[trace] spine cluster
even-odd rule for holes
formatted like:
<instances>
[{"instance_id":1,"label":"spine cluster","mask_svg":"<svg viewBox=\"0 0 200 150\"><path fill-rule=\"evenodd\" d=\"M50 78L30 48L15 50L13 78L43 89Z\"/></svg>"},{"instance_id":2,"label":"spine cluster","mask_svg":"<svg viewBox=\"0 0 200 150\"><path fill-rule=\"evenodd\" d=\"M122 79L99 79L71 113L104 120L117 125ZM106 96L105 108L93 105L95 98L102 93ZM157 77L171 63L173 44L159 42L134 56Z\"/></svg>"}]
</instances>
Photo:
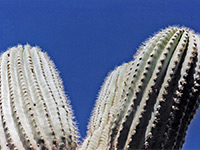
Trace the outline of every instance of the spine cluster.
<instances>
[{"instance_id":1,"label":"spine cluster","mask_svg":"<svg viewBox=\"0 0 200 150\"><path fill-rule=\"evenodd\" d=\"M154 149L181 149L186 135L186 131L199 105L200 75L200 37L192 31L186 28L170 27L161 31L151 38L141 46L133 60L118 67L112 72L108 76L105 81L100 92L88 126L88 134L81 146L81 150L115 150Z\"/></svg>"},{"instance_id":2,"label":"spine cluster","mask_svg":"<svg viewBox=\"0 0 200 150\"><path fill-rule=\"evenodd\" d=\"M49 58L46 53L44 53L37 47L31 47L27 45L23 47L21 46L11 48L2 54L0 58L0 149L4 150L11 149L18 150L39 149L46 149L50 150L57 149L76 149L77 133L73 119L72 111L66 98L61 81L53 63Z\"/></svg>"}]
</instances>

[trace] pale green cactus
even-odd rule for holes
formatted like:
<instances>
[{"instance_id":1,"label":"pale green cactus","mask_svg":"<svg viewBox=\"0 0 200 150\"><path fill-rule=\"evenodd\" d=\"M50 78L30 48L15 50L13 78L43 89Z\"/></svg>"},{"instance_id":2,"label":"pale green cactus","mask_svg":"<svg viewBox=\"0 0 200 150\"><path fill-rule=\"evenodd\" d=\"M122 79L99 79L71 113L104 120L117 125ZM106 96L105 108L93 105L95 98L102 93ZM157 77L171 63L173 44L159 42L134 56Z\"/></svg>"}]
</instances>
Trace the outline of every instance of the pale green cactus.
<instances>
[{"instance_id":1,"label":"pale green cactus","mask_svg":"<svg viewBox=\"0 0 200 150\"><path fill-rule=\"evenodd\" d=\"M185 138L187 129L199 105L200 77L200 36L187 28L170 27L161 31L151 38L140 47L137 54L134 56L134 60L123 64L110 73L105 80L100 92L88 126L88 132L83 142L79 145L77 144L78 133L71 108L63 90L62 82L57 72L53 63L46 54L42 52L38 47L23 46L14 47L3 53L0 58L0 149L4 150L11 149L25 150L26 149L71 150L75 149L86 150L114 150L157 149L181 149Z\"/></svg>"},{"instance_id":2,"label":"pale green cactus","mask_svg":"<svg viewBox=\"0 0 200 150\"><path fill-rule=\"evenodd\" d=\"M0 126L0 149L4 150L9 149L16 149L20 150L29 149L76 149L77 138L77 134L71 108L63 90L62 82L58 75L53 63L46 54L42 52L38 47L31 47L27 44L24 48L20 45L16 47L11 48L1 55L0 60Z\"/></svg>"},{"instance_id":3,"label":"pale green cactus","mask_svg":"<svg viewBox=\"0 0 200 150\"><path fill-rule=\"evenodd\" d=\"M150 39L141 47L136 55L134 60L117 67L106 79L99 94L94 110L89 123L87 136L82 144L80 149L85 150L110 150L121 149L125 150L134 149L181 149L186 133L187 128L198 107L200 75L200 37L192 31L186 28L170 27L164 30L163 30Z\"/></svg>"}]
</instances>

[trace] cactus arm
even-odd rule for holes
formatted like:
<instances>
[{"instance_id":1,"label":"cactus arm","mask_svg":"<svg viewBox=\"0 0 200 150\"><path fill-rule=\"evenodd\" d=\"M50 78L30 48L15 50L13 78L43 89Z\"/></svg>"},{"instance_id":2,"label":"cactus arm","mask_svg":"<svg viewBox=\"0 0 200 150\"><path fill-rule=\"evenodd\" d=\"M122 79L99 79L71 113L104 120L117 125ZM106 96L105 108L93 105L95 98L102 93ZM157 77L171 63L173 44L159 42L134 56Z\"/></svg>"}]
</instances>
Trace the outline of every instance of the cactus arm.
<instances>
[{"instance_id":1,"label":"cactus arm","mask_svg":"<svg viewBox=\"0 0 200 150\"><path fill-rule=\"evenodd\" d=\"M126 69L121 72L125 74L122 81L116 79L119 78L113 76L117 71L115 70L110 74L102 87L94 109L88 129L88 134L81 148L90 150L95 149L107 150L120 149L181 149L186 133L187 128L197 109L199 104L200 76L200 44L200 37L192 31L186 28L171 27L162 31L146 42L145 45L140 48L134 58L136 59L126 64ZM108 92L111 91L117 91L120 86L120 98L116 98L115 96L117 92ZM111 107L110 101L117 102L118 105ZM108 118L109 112L114 114L110 122ZM116 84L115 86L111 86L114 80ZM112 113L114 109L116 113ZM120 66L118 69L122 69Z\"/></svg>"},{"instance_id":2,"label":"cactus arm","mask_svg":"<svg viewBox=\"0 0 200 150\"><path fill-rule=\"evenodd\" d=\"M90 131L90 129L89 128L88 134L84 142L81 147L81 149L86 150L84 149L91 150L96 150L96 149L100 150L105 148L109 143L109 135L111 123L116 112L116 107L119 107L119 102L123 87L124 73L126 69L127 64L123 64L123 65L117 68L107 77L98 98L97 103L101 101L101 108L99 111L101 115L100 118L98 114L91 118L95 120L100 123L98 127L93 125L93 121L90 122L90 127L94 127L91 129L95 129L94 132ZM94 110L98 109L98 107L97 106ZM96 113L96 110L92 112Z\"/></svg>"},{"instance_id":3,"label":"cactus arm","mask_svg":"<svg viewBox=\"0 0 200 150\"><path fill-rule=\"evenodd\" d=\"M0 135L0 149L17 149L21 150L26 149L49 149L47 150L56 149L69 149L74 150L77 146L77 133L72 113L63 91L62 82L57 72L54 67L53 62L50 61L47 55L40 51L38 47L31 48L28 44L23 48L22 46L14 47L2 54L0 58L0 77L1 81L0 88Z\"/></svg>"}]
</instances>

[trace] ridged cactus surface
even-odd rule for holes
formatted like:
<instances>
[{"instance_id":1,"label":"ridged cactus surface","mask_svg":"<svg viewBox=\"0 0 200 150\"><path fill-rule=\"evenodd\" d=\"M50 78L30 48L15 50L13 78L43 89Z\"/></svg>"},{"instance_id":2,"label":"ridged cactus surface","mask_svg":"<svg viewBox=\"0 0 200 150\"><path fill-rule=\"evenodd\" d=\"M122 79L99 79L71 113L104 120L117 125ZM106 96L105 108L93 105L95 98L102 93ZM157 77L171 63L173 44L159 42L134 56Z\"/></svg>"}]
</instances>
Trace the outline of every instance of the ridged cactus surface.
<instances>
[{"instance_id":1,"label":"ridged cactus surface","mask_svg":"<svg viewBox=\"0 0 200 150\"><path fill-rule=\"evenodd\" d=\"M181 149L186 135L186 131L199 105L200 71L200 36L187 28L169 27L156 34L141 46L134 58L134 60L117 67L114 71L109 74L104 83L100 92L88 126L88 134L82 144L80 149L85 150L111 150L158 149Z\"/></svg>"},{"instance_id":2,"label":"ridged cactus surface","mask_svg":"<svg viewBox=\"0 0 200 150\"><path fill-rule=\"evenodd\" d=\"M88 132L82 144L78 146L77 142L78 135L71 108L63 90L62 82L51 59L37 47L30 47L29 45L10 48L0 56L0 149L5 150L13 149L22 150L27 150L32 149L37 150L73 150L77 149L84 150L125 150L148 149L181 149L185 138L187 129L199 105L200 89L200 36L187 28L169 27L157 33L143 44L139 49L133 60L118 67L108 75L102 87L90 120L88 127Z\"/></svg>"},{"instance_id":3,"label":"ridged cactus surface","mask_svg":"<svg viewBox=\"0 0 200 150\"><path fill-rule=\"evenodd\" d=\"M63 90L62 82L57 72L53 63L46 54L42 52L38 47L31 47L27 45L24 47L20 46L11 48L2 54L0 58L0 149L5 150L10 149L27 150L32 149L36 150L45 149L76 149L77 133L73 119L71 107L70 107Z\"/></svg>"}]
</instances>

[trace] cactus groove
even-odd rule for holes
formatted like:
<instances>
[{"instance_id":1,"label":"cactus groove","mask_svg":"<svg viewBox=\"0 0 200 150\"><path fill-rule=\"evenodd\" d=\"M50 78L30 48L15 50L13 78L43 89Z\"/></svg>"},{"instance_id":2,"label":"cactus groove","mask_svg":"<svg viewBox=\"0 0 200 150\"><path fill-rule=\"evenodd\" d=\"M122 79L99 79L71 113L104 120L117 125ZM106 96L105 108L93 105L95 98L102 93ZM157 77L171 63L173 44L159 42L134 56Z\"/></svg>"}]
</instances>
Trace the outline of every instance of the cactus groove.
<instances>
[{"instance_id":1,"label":"cactus groove","mask_svg":"<svg viewBox=\"0 0 200 150\"><path fill-rule=\"evenodd\" d=\"M17 47L12 47L1 55L0 60L0 149L4 150L9 149L16 149L20 150L31 149L76 149L77 137L77 133L73 119L71 107L70 107L63 90L62 83L55 68L53 63L46 54L42 52L38 47L31 47L27 45L23 47L20 45Z\"/></svg>"},{"instance_id":2,"label":"cactus groove","mask_svg":"<svg viewBox=\"0 0 200 150\"><path fill-rule=\"evenodd\" d=\"M185 138L187 129L199 105L200 75L200 36L189 29L184 27L169 27L154 35L153 37L148 40L139 48L138 53L134 56L134 60L124 64L118 67L108 75L102 87L89 123L87 135L79 149L86 150L115 150L154 149L181 149Z\"/></svg>"}]
</instances>

